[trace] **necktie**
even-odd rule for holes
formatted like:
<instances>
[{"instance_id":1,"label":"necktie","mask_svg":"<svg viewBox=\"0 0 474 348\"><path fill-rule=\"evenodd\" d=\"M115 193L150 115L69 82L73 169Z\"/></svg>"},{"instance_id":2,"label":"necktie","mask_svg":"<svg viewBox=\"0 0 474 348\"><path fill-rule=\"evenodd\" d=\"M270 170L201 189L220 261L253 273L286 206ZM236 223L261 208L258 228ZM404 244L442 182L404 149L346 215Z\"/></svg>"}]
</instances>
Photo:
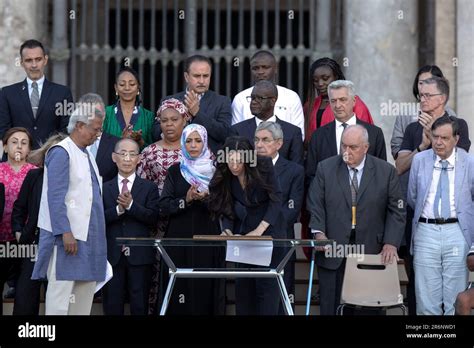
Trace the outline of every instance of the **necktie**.
<instances>
[{"instance_id":1,"label":"necktie","mask_svg":"<svg viewBox=\"0 0 474 348\"><path fill-rule=\"evenodd\" d=\"M39 104L39 99L40 101L38 86L37 82L32 82L32 91L30 99L30 101L34 117L36 118L37 113Z\"/></svg>"},{"instance_id":2,"label":"necktie","mask_svg":"<svg viewBox=\"0 0 474 348\"><path fill-rule=\"evenodd\" d=\"M351 181L351 186L350 184L351 189L352 205L352 228L354 229L356 225L356 207L357 199L358 183L357 172L358 174L358 169L354 168L352 168L353 175Z\"/></svg>"},{"instance_id":3,"label":"necktie","mask_svg":"<svg viewBox=\"0 0 474 348\"><path fill-rule=\"evenodd\" d=\"M127 183L130 181L127 179L123 179L122 181L122 185L121 194L123 194L127 192L129 192L127 185Z\"/></svg>"},{"instance_id":4,"label":"necktie","mask_svg":"<svg viewBox=\"0 0 474 348\"><path fill-rule=\"evenodd\" d=\"M448 164L447 160L441 160L441 171L435 196L434 203L434 214L435 218L445 218L445 219L449 218L451 214L449 194L449 179L447 170ZM441 215L439 209L439 203L441 199Z\"/></svg>"},{"instance_id":5,"label":"necktie","mask_svg":"<svg viewBox=\"0 0 474 348\"><path fill-rule=\"evenodd\" d=\"M340 142L339 146L340 144L339 150L339 154L342 155L344 151L343 152L342 139L342 135L341 133L341 138ZM344 131L348 125L347 123L342 123L341 127L342 126L344 128L342 134Z\"/></svg>"}]
</instances>

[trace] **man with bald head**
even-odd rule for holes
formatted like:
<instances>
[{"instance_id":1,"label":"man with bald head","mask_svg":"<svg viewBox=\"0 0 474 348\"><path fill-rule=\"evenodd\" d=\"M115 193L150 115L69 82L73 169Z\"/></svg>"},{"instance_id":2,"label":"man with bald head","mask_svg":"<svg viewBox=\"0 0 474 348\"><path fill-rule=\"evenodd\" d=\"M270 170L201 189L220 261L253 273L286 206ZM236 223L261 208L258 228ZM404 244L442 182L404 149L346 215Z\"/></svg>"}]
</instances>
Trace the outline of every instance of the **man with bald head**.
<instances>
[{"instance_id":1,"label":"man with bald head","mask_svg":"<svg viewBox=\"0 0 474 348\"><path fill-rule=\"evenodd\" d=\"M135 173L140 151L139 146L134 140L125 138L118 141L111 158L118 168L118 176L104 184L104 204L107 238L107 258L113 269L113 278L104 286L103 295L103 306L105 315L124 315L125 293L129 293L131 315L148 315L148 298L152 275L152 265L155 259L154 250L150 248L126 247L117 244L116 237L149 237L153 228L157 223L159 209L158 205L159 195L157 186L153 183L139 177Z\"/></svg>"},{"instance_id":2,"label":"man with bald head","mask_svg":"<svg viewBox=\"0 0 474 348\"><path fill-rule=\"evenodd\" d=\"M398 260L397 251L404 233L405 221L405 203L401 198L398 176L394 167L385 161L368 154L369 145L369 137L366 127L359 125L346 126L342 136L341 145L342 153L322 161L318 165L315 177L308 192L307 207L311 215L310 226L314 238L318 240L331 239L335 241L331 249L316 256L320 283L321 315L334 315L340 302L346 255L341 256L337 251L341 246L354 245L358 252L366 254L380 254L383 263L392 263Z\"/></svg>"},{"instance_id":3,"label":"man with bald head","mask_svg":"<svg viewBox=\"0 0 474 348\"><path fill-rule=\"evenodd\" d=\"M280 119L275 113L275 105L279 96L278 88L272 81L262 80L257 82L253 88L251 93L248 97L251 112L254 117L236 124L231 129L233 134L246 137L252 143L254 142L255 132L260 123L267 121L279 123L283 131L283 144L278 153L284 158L302 165L303 163L303 143L300 129L293 125Z\"/></svg>"},{"instance_id":4,"label":"man with bald head","mask_svg":"<svg viewBox=\"0 0 474 348\"><path fill-rule=\"evenodd\" d=\"M298 127L301 131L303 137L304 135L304 116L300 98L296 92L276 84L279 97L275 104L275 114L278 118ZM250 65L253 84L262 81L268 81L276 83L278 71L278 64L274 55L270 51L260 50L255 53L250 59ZM252 118L253 113L251 112L250 105L248 98L252 92L253 86L242 91L236 95L232 103L232 125L236 124L245 120Z\"/></svg>"}]
</instances>

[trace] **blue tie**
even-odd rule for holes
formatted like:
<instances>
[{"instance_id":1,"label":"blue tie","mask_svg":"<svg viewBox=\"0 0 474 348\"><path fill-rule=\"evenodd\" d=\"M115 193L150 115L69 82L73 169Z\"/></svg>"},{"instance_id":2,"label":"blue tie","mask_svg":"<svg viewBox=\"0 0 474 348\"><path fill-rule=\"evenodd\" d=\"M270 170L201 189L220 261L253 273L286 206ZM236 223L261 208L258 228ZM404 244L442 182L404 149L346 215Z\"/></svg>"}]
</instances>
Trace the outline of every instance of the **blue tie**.
<instances>
[{"instance_id":1,"label":"blue tie","mask_svg":"<svg viewBox=\"0 0 474 348\"><path fill-rule=\"evenodd\" d=\"M444 219L450 218L451 212L450 206L449 189L449 181L448 174L447 170L448 164L447 160L441 160L441 171L437 189L434 202L434 208L433 206L435 218L446 218ZM441 216L439 210L439 202L441 199Z\"/></svg>"}]
</instances>

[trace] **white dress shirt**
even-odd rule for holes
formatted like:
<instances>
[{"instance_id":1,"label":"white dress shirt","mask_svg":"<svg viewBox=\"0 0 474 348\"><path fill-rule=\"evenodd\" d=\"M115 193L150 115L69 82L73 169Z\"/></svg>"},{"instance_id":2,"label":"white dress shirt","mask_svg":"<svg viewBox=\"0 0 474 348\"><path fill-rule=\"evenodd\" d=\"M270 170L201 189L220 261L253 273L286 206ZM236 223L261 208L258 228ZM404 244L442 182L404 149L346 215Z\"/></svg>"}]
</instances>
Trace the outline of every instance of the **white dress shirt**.
<instances>
[{"instance_id":1,"label":"white dress shirt","mask_svg":"<svg viewBox=\"0 0 474 348\"><path fill-rule=\"evenodd\" d=\"M424 206L422 212L421 216L425 218L429 218L431 219L435 218L434 213L434 201L440 177L441 171L439 168L441 168L441 158L436 155L435 166L437 168L433 168L433 173L431 183ZM448 169L453 169L447 171L448 175L449 183L449 191L450 211L451 211L450 218L456 218L457 216L455 206L455 189L454 185L455 177L455 173L456 151L454 150L451 155L447 158L448 164ZM439 201L438 211L441 212L441 198Z\"/></svg>"},{"instance_id":2,"label":"white dress shirt","mask_svg":"<svg viewBox=\"0 0 474 348\"><path fill-rule=\"evenodd\" d=\"M133 174L126 178L128 180L127 185L126 183L129 192L131 192L136 175L134 172ZM119 174L117 175L118 179L118 183L119 193L121 193L123 184L122 182L125 178ZM119 207L119 205L118 204L116 208L118 216L119 215L121 215L125 212L120 212ZM130 210L131 207L133 203L133 198L130 204L126 209L126 210Z\"/></svg>"},{"instance_id":3,"label":"white dress shirt","mask_svg":"<svg viewBox=\"0 0 474 348\"><path fill-rule=\"evenodd\" d=\"M277 122L276 116L274 114L273 116L266 120L266 122ZM256 117L255 118L255 119L257 127L263 122L264 122L264 121Z\"/></svg>"},{"instance_id":4,"label":"white dress shirt","mask_svg":"<svg viewBox=\"0 0 474 348\"><path fill-rule=\"evenodd\" d=\"M279 158L279 153L277 152L275 157L273 158L272 159L273 165L275 165Z\"/></svg>"},{"instance_id":5,"label":"white dress shirt","mask_svg":"<svg viewBox=\"0 0 474 348\"><path fill-rule=\"evenodd\" d=\"M40 79L36 81L38 86L39 97L41 98L41 95L45 79L45 78L44 74ZM32 83L35 82L27 77L28 93L29 96L31 100L31 96L33 90L32 85Z\"/></svg>"},{"instance_id":6,"label":"white dress shirt","mask_svg":"<svg viewBox=\"0 0 474 348\"><path fill-rule=\"evenodd\" d=\"M337 152L339 155L340 151L340 148L342 136L344 129L343 123L335 119L336 142L337 148ZM348 126L351 125L355 125L357 124L357 120L355 114L353 114L350 119L346 122L345 122Z\"/></svg>"},{"instance_id":7,"label":"white dress shirt","mask_svg":"<svg viewBox=\"0 0 474 348\"><path fill-rule=\"evenodd\" d=\"M291 90L281 86L277 85L278 95L274 110L275 115L280 119L296 126L301 129L303 139L304 141L304 118L302 105L298 94ZM252 94L253 86L237 94L234 98L232 104L232 125L243 121L252 118L253 116L250 110L250 102L248 102L246 98Z\"/></svg>"},{"instance_id":8,"label":"white dress shirt","mask_svg":"<svg viewBox=\"0 0 474 348\"><path fill-rule=\"evenodd\" d=\"M365 155L361 163L357 166L354 168L358 170L357 174L358 186L360 187L363 171L365 165L366 157ZM352 180L353 172L351 169L351 167L347 166L348 172L349 181L349 185L352 185ZM312 229L311 232L314 233L323 233L323 231L317 230Z\"/></svg>"}]
</instances>

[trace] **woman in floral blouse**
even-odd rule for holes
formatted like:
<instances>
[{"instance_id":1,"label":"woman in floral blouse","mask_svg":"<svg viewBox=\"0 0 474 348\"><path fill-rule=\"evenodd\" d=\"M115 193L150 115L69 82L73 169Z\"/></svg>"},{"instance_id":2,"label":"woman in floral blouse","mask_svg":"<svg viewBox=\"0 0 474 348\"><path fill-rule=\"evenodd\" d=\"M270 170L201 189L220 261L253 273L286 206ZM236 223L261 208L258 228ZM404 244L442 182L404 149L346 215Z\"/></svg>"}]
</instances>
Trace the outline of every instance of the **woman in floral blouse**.
<instances>
[{"instance_id":1,"label":"woman in floral blouse","mask_svg":"<svg viewBox=\"0 0 474 348\"><path fill-rule=\"evenodd\" d=\"M13 233L11 227L11 216L14 203L17 198L24 179L30 169L36 168L35 166L26 162L27 157L32 147L32 138L27 129L20 127L15 127L8 130L3 137L4 151L7 155L7 161L0 163L0 182L5 186L5 201L3 214L0 226L0 244L5 244L5 250L9 249L8 245L16 243L16 238ZM0 257L0 289L3 289L4 285L12 271L16 271L18 264L18 258ZM0 296L0 315L3 315L3 296Z\"/></svg>"},{"instance_id":2,"label":"woman in floral blouse","mask_svg":"<svg viewBox=\"0 0 474 348\"><path fill-rule=\"evenodd\" d=\"M157 185L161 195L169 167L181 161L181 135L190 118L187 109L183 103L177 99L171 98L163 101L158 110L156 118L161 123L162 139L150 145L143 150L140 156L140 161L137 168L137 175L153 182ZM153 276L150 294L150 301L149 306L151 314L155 313L159 288L160 266L160 255L157 253L157 259L153 267ZM160 216L157 228L152 237L159 238L163 237L168 221L167 216Z\"/></svg>"}]
</instances>

